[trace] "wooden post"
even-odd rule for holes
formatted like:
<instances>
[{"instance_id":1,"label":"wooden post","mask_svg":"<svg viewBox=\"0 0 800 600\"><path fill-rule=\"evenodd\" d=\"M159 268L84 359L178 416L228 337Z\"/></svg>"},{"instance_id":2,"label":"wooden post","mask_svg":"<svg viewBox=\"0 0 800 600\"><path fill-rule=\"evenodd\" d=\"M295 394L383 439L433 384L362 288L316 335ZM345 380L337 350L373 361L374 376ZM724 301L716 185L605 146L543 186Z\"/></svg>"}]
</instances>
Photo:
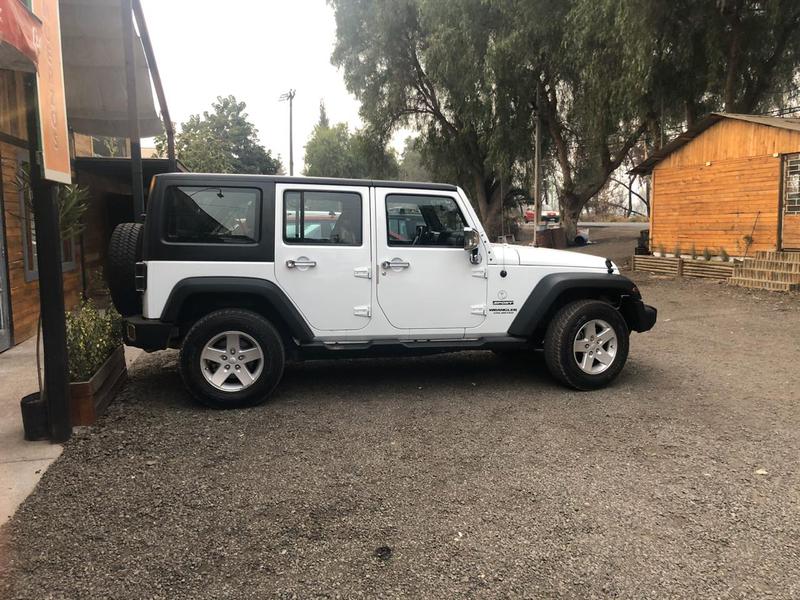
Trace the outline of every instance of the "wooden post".
<instances>
[{"instance_id":1,"label":"wooden post","mask_svg":"<svg viewBox=\"0 0 800 600\"><path fill-rule=\"evenodd\" d=\"M135 222L142 222L144 213L144 197L142 163L141 146L135 60L136 50L133 20L133 0L120 0L125 59L127 102L129 126L129 136L131 151L131 169L134 218Z\"/></svg>"},{"instance_id":2,"label":"wooden post","mask_svg":"<svg viewBox=\"0 0 800 600\"><path fill-rule=\"evenodd\" d=\"M38 107L35 78L29 75L26 79L27 113L26 117L29 150L30 178L36 237L36 251L39 279L40 316L42 325L44 360L44 387L42 391L48 412L48 424L51 441L59 443L67 441L72 433L69 409L69 387L68 364L61 250L61 240L57 199L58 186L44 179L39 150Z\"/></svg>"},{"instance_id":3,"label":"wooden post","mask_svg":"<svg viewBox=\"0 0 800 600\"><path fill-rule=\"evenodd\" d=\"M684 261L681 257L677 257L677 261L676 274L679 278L683 276L683 271Z\"/></svg>"}]
</instances>

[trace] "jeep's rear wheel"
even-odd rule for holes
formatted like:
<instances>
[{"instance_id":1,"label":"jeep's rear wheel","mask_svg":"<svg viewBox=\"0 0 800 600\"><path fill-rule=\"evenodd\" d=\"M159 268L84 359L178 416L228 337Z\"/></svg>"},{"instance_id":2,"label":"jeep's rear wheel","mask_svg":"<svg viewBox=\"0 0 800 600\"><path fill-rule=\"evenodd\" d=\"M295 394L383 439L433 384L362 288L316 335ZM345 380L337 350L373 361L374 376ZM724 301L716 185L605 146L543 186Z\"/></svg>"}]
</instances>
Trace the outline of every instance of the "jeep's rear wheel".
<instances>
[{"instance_id":1,"label":"jeep's rear wheel","mask_svg":"<svg viewBox=\"0 0 800 600\"><path fill-rule=\"evenodd\" d=\"M185 383L195 398L200 402L214 408L237 408L257 405L265 402L282 377L285 361L284 347L280 335L271 323L256 313L235 309L225 309L210 313L195 323L185 337L180 354L180 372Z\"/></svg>"},{"instance_id":2,"label":"jeep's rear wheel","mask_svg":"<svg viewBox=\"0 0 800 600\"><path fill-rule=\"evenodd\" d=\"M613 380L623 368L627 358L629 347L629 332L625 320L614 307L605 302L594 300L582 300L568 304L559 310L549 325L545 338L545 360L552 375L564 384L579 390L589 390L601 388Z\"/></svg>"}]
</instances>

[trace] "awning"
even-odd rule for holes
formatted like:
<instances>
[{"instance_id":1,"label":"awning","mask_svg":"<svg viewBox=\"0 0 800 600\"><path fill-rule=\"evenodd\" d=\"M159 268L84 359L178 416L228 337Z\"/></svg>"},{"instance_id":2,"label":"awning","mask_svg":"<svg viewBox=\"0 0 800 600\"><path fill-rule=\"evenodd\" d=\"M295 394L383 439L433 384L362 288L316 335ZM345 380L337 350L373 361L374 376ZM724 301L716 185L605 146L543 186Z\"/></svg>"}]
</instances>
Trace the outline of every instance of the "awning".
<instances>
[{"instance_id":1,"label":"awning","mask_svg":"<svg viewBox=\"0 0 800 600\"><path fill-rule=\"evenodd\" d=\"M5 69L28 72L35 72L38 58L38 47L36 41L40 36L38 34L41 28L41 22L18 0L0 0L0 68Z\"/></svg>"},{"instance_id":2,"label":"awning","mask_svg":"<svg viewBox=\"0 0 800 600\"><path fill-rule=\"evenodd\" d=\"M79 133L115 137L129 137L129 128L127 110L126 78L120 0L60 0L62 40L68 122L70 127ZM158 135L163 131L163 126L156 111L148 68L141 42L137 36L135 57L138 106L140 118L140 133L143 138Z\"/></svg>"}]
</instances>

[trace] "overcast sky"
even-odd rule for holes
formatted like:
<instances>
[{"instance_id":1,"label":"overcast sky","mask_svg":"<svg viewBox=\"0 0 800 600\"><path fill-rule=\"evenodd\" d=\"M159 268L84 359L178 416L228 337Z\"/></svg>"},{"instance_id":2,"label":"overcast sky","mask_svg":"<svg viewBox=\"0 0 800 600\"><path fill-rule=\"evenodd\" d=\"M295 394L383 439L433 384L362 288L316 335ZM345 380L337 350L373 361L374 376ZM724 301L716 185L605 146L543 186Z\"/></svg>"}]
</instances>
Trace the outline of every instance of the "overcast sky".
<instances>
[{"instance_id":1,"label":"overcast sky","mask_svg":"<svg viewBox=\"0 0 800 600\"><path fill-rule=\"evenodd\" d=\"M280 95L292 88L297 89L294 104L294 154L295 174L301 173L303 166L303 148L319 115L319 101L324 99L330 120L347 122L352 129L361 125L358 115L359 102L347 92L342 75L329 61L335 40L335 22L332 9L323 0L142 0L143 5L173 121L181 123L190 115L208 110L216 96L232 94L246 103L250 120L257 126L262 144L280 157L288 174L289 166L289 145L288 104L277 101Z\"/></svg>"}]
</instances>

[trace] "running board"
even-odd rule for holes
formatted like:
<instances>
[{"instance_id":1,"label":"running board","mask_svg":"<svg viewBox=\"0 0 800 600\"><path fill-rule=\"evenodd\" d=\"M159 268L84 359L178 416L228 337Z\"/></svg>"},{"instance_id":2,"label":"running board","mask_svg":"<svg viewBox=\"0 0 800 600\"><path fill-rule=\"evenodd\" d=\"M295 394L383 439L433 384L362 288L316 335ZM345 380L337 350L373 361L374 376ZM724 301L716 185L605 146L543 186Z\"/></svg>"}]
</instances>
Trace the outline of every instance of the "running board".
<instances>
[{"instance_id":1,"label":"running board","mask_svg":"<svg viewBox=\"0 0 800 600\"><path fill-rule=\"evenodd\" d=\"M454 352L473 350L486 350L506 348L532 348L531 344L524 338L512 337L494 337L490 338L469 338L426 340L380 340L360 341L314 342L300 345L297 350L301 359L317 359L400 356L408 356Z\"/></svg>"}]
</instances>

